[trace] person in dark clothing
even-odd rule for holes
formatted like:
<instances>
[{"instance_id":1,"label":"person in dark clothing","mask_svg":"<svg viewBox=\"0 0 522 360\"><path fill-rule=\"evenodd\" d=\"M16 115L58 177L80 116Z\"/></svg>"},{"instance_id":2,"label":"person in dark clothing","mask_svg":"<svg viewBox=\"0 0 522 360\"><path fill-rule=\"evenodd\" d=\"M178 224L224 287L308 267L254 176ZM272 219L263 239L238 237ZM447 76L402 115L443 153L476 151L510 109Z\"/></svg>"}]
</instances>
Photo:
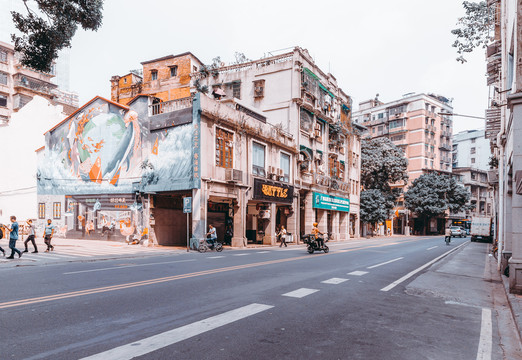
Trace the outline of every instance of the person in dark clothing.
<instances>
[{"instance_id":1,"label":"person in dark clothing","mask_svg":"<svg viewBox=\"0 0 522 360\"><path fill-rule=\"evenodd\" d=\"M10 217L11 223L11 227L6 229L10 232L9 248L11 249L11 255L6 259L14 259L14 254L17 253L19 258L22 256L22 252L17 249L16 248L16 242L18 239L18 234L19 226L17 222L16 223L16 219L15 215Z\"/></svg>"},{"instance_id":2,"label":"person in dark clothing","mask_svg":"<svg viewBox=\"0 0 522 360\"><path fill-rule=\"evenodd\" d=\"M25 248L24 253L28 252L28 242L32 242L34 249L33 253L38 253L37 244L36 246L35 237L35 227L30 218L28 221L27 219L28 233L28 237L25 241L24 244Z\"/></svg>"},{"instance_id":3,"label":"person in dark clothing","mask_svg":"<svg viewBox=\"0 0 522 360\"><path fill-rule=\"evenodd\" d=\"M51 245L51 241L54 234L55 227L56 226L52 225L52 220L48 218L44 231L44 241L47 246L47 248L44 252L49 252L49 250L53 251L55 246Z\"/></svg>"}]
</instances>

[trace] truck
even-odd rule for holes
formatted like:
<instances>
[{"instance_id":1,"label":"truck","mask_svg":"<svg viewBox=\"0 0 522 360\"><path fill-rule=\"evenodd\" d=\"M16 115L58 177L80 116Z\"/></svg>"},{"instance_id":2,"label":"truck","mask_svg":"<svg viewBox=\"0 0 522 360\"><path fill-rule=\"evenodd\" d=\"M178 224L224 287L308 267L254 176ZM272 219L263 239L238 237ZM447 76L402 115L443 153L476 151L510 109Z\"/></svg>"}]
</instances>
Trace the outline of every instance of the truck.
<instances>
[{"instance_id":1,"label":"truck","mask_svg":"<svg viewBox=\"0 0 522 360\"><path fill-rule=\"evenodd\" d=\"M492 234L492 218L484 216L477 216L473 217L472 216L470 233L471 237L471 241L481 241L492 242L493 237Z\"/></svg>"}]
</instances>

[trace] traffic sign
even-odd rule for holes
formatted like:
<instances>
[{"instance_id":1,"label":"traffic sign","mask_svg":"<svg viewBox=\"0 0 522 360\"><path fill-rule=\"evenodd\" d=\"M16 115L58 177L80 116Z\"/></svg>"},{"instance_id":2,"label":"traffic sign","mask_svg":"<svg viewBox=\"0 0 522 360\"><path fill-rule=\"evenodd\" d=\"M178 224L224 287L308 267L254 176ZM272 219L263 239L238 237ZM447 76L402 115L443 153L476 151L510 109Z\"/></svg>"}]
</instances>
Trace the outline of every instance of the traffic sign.
<instances>
[{"instance_id":1,"label":"traffic sign","mask_svg":"<svg viewBox=\"0 0 522 360\"><path fill-rule=\"evenodd\" d=\"M187 197L183 198L183 213L191 213L192 211L192 197Z\"/></svg>"}]
</instances>

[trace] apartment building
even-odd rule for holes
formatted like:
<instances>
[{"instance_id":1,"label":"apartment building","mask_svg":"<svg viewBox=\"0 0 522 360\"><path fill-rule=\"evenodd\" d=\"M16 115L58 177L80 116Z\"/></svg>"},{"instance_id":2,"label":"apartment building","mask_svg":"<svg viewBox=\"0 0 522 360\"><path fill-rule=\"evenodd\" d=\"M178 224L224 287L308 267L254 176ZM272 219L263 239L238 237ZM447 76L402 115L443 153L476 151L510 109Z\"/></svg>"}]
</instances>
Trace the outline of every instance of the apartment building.
<instances>
[{"instance_id":1,"label":"apartment building","mask_svg":"<svg viewBox=\"0 0 522 360\"><path fill-rule=\"evenodd\" d=\"M432 94L418 94L412 93L404 95L401 99L385 103L376 98L359 103L359 109L353 113L354 121L366 127L363 137L375 138L386 137L403 150L408 162L407 173L409 178L408 184L412 183L415 179L426 173L433 171L444 173L451 173L452 129L453 122L451 117L452 109L451 100L443 96ZM398 218L393 219L393 233L405 233L407 215L405 213L403 198L401 197L397 203L396 210L400 213ZM406 190L407 184L396 184L394 186Z\"/></svg>"},{"instance_id":2,"label":"apartment building","mask_svg":"<svg viewBox=\"0 0 522 360\"><path fill-rule=\"evenodd\" d=\"M0 41L0 126L8 124L12 113L18 111L37 95L49 100L54 105L62 105L65 113L71 113L77 108L78 98L74 93L62 91L52 82L53 74L38 72L23 66L19 60L19 55L15 53L14 48L11 44L5 43Z\"/></svg>"}]
</instances>

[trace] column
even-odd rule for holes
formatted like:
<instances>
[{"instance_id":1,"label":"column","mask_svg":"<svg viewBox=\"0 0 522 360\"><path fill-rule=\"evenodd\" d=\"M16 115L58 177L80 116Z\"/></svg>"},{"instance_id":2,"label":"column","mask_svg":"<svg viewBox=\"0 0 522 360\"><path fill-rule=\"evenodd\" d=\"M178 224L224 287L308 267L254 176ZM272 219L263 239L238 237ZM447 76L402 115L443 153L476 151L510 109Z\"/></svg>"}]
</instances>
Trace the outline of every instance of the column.
<instances>
[{"instance_id":1,"label":"column","mask_svg":"<svg viewBox=\"0 0 522 360\"><path fill-rule=\"evenodd\" d=\"M315 218L313 204L313 194L311 191L306 194L305 201L305 224L303 224L303 228L300 230L303 230L305 234L310 234L312 229L313 223L315 222Z\"/></svg>"},{"instance_id":2,"label":"column","mask_svg":"<svg viewBox=\"0 0 522 360\"><path fill-rule=\"evenodd\" d=\"M318 219L317 217L316 221L318 224L319 231L326 233L327 229L327 213L326 211L321 209L317 209L317 213Z\"/></svg>"},{"instance_id":3,"label":"column","mask_svg":"<svg viewBox=\"0 0 522 360\"><path fill-rule=\"evenodd\" d=\"M205 223L205 215L204 206L205 202L203 196L203 191L200 189L193 189L192 192L192 238L197 239L204 239L206 234Z\"/></svg>"},{"instance_id":4,"label":"column","mask_svg":"<svg viewBox=\"0 0 522 360\"><path fill-rule=\"evenodd\" d=\"M513 143L512 168L512 176L511 217L511 233L507 236L511 235L512 251L512 256L509 262L510 266L510 275L509 280L511 293L522 294L522 222L519 220L522 219L522 194L517 194L515 174L516 175L518 171L522 171L522 143L517 140L522 138L522 93L517 93L508 97L508 105L511 109L513 118L511 127Z\"/></svg>"},{"instance_id":5,"label":"column","mask_svg":"<svg viewBox=\"0 0 522 360\"><path fill-rule=\"evenodd\" d=\"M266 245L276 245L276 239L275 235L276 225L276 214L277 210L276 205L275 203L271 203L269 206L270 212L270 220L265 230L265 235L263 240L263 244Z\"/></svg>"},{"instance_id":6,"label":"column","mask_svg":"<svg viewBox=\"0 0 522 360\"><path fill-rule=\"evenodd\" d=\"M340 212L338 211L332 211L332 233L333 239L337 240L336 241L340 240Z\"/></svg>"},{"instance_id":7,"label":"column","mask_svg":"<svg viewBox=\"0 0 522 360\"><path fill-rule=\"evenodd\" d=\"M287 232L292 234L293 240L295 244L299 238L299 233L297 227L299 212L299 205L298 198L294 196L292 207L293 209L293 213L289 214L287 218Z\"/></svg>"},{"instance_id":8,"label":"column","mask_svg":"<svg viewBox=\"0 0 522 360\"><path fill-rule=\"evenodd\" d=\"M231 243L232 247L245 247L247 242L245 237L246 231L246 219L247 205L244 188L239 191L239 196L237 205L233 207L234 212L233 221L233 235Z\"/></svg>"},{"instance_id":9,"label":"column","mask_svg":"<svg viewBox=\"0 0 522 360\"><path fill-rule=\"evenodd\" d=\"M339 231L340 233L339 240L348 240L349 238L349 226L348 228L349 220L349 213L345 212L341 212L340 215L340 227Z\"/></svg>"}]
</instances>

